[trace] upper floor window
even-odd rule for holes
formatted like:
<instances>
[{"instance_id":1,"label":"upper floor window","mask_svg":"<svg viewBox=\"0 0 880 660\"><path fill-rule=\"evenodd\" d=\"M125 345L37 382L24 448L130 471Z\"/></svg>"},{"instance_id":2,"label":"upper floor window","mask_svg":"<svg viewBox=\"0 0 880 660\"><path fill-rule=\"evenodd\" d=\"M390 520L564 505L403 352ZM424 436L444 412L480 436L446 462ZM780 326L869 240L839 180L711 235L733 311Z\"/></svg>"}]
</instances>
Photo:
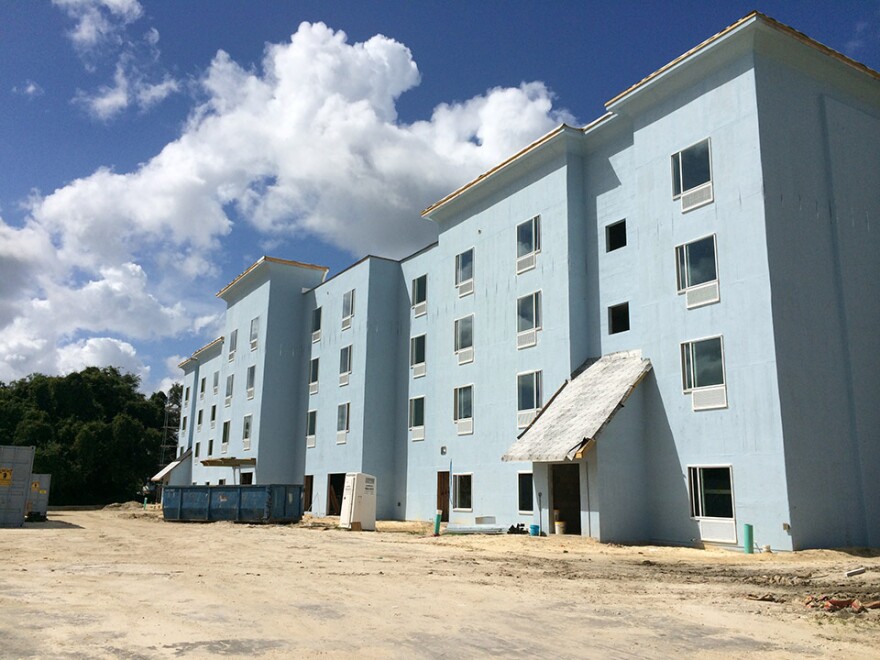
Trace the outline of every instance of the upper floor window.
<instances>
[{"instance_id":1,"label":"upper floor window","mask_svg":"<svg viewBox=\"0 0 880 660\"><path fill-rule=\"evenodd\" d=\"M673 200L681 198L681 205L682 211L687 211L714 201L712 184L710 142L708 138L672 155Z\"/></svg>"},{"instance_id":2,"label":"upper floor window","mask_svg":"<svg viewBox=\"0 0 880 660\"><path fill-rule=\"evenodd\" d=\"M630 318L628 301L620 304L608 307L608 330L609 334L615 334L625 332L630 329Z\"/></svg>"},{"instance_id":3,"label":"upper floor window","mask_svg":"<svg viewBox=\"0 0 880 660\"><path fill-rule=\"evenodd\" d=\"M234 378L234 374L228 374L226 384L225 405L228 406L231 404L233 394Z\"/></svg>"},{"instance_id":4,"label":"upper floor window","mask_svg":"<svg viewBox=\"0 0 880 660\"><path fill-rule=\"evenodd\" d=\"M182 431L186 431L187 425L187 417L183 415L182 420L181 429Z\"/></svg>"},{"instance_id":5,"label":"upper floor window","mask_svg":"<svg viewBox=\"0 0 880 660\"><path fill-rule=\"evenodd\" d=\"M536 255L541 250L540 241L540 215L535 217L517 226L517 255L516 270L517 274L521 273L534 268L536 264Z\"/></svg>"},{"instance_id":6,"label":"upper floor window","mask_svg":"<svg viewBox=\"0 0 880 660\"><path fill-rule=\"evenodd\" d=\"M422 334L411 338L410 362L412 370L413 377L420 377L425 375L426 371L426 335Z\"/></svg>"},{"instance_id":7,"label":"upper floor window","mask_svg":"<svg viewBox=\"0 0 880 660\"><path fill-rule=\"evenodd\" d=\"M473 293L474 287L473 283L474 269L473 259L474 255L474 250L472 248L457 255L455 259L455 284L458 290L459 298Z\"/></svg>"},{"instance_id":8,"label":"upper floor window","mask_svg":"<svg viewBox=\"0 0 880 660\"><path fill-rule=\"evenodd\" d=\"M312 448L316 446L316 434L317 414L317 410L309 410L307 416L306 441L307 448Z\"/></svg>"},{"instance_id":9,"label":"upper floor window","mask_svg":"<svg viewBox=\"0 0 880 660\"><path fill-rule=\"evenodd\" d=\"M250 327L250 346L252 350L257 347L259 331L259 316L251 320Z\"/></svg>"},{"instance_id":10,"label":"upper floor window","mask_svg":"<svg viewBox=\"0 0 880 660\"><path fill-rule=\"evenodd\" d=\"M319 341L321 337L322 315L322 307L318 307L313 310L312 315L311 329L312 333L312 341L315 342Z\"/></svg>"},{"instance_id":11,"label":"upper floor window","mask_svg":"<svg viewBox=\"0 0 880 660\"><path fill-rule=\"evenodd\" d=\"M677 289L679 294L685 293L687 308L692 308L720 301L720 292L718 278L716 243L715 235L713 235L676 247L676 261Z\"/></svg>"},{"instance_id":12,"label":"upper floor window","mask_svg":"<svg viewBox=\"0 0 880 660\"><path fill-rule=\"evenodd\" d=\"M340 350L339 382L340 385L347 385L349 381L349 376L352 370L352 345L347 345Z\"/></svg>"},{"instance_id":13,"label":"upper floor window","mask_svg":"<svg viewBox=\"0 0 880 660\"><path fill-rule=\"evenodd\" d=\"M517 422L518 428L524 428L530 424L542 407L542 371L536 371L518 375L517 380L517 391L518 409Z\"/></svg>"},{"instance_id":14,"label":"upper floor window","mask_svg":"<svg viewBox=\"0 0 880 660\"><path fill-rule=\"evenodd\" d=\"M319 359L317 356L310 361L309 380L309 394L316 394L318 391Z\"/></svg>"},{"instance_id":15,"label":"upper floor window","mask_svg":"<svg viewBox=\"0 0 880 660\"><path fill-rule=\"evenodd\" d=\"M231 361L234 357L237 349L237 328L231 331L229 339L228 355L228 359Z\"/></svg>"},{"instance_id":16,"label":"upper floor window","mask_svg":"<svg viewBox=\"0 0 880 660\"><path fill-rule=\"evenodd\" d=\"M203 410L199 409L197 413L197 430L201 430L203 418Z\"/></svg>"},{"instance_id":17,"label":"upper floor window","mask_svg":"<svg viewBox=\"0 0 880 660\"><path fill-rule=\"evenodd\" d=\"M351 327L351 320L355 311L355 290L353 289L344 294L343 299L342 330L346 329Z\"/></svg>"},{"instance_id":18,"label":"upper floor window","mask_svg":"<svg viewBox=\"0 0 880 660\"><path fill-rule=\"evenodd\" d=\"M191 387L187 386L184 391L184 403L187 404L189 403L190 395L190 388Z\"/></svg>"},{"instance_id":19,"label":"upper floor window","mask_svg":"<svg viewBox=\"0 0 880 660\"><path fill-rule=\"evenodd\" d=\"M224 421L223 426L221 441L221 453L226 453L228 446L230 435L231 421ZM209 454L213 454L212 449L213 440L211 443L209 450Z\"/></svg>"},{"instance_id":20,"label":"upper floor window","mask_svg":"<svg viewBox=\"0 0 880 660\"><path fill-rule=\"evenodd\" d=\"M204 397L206 386L206 377L202 377L200 380L199 396L200 400L205 398Z\"/></svg>"},{"instance_id":21,"label":"upper floor window","mask_svg":"<svg viewBox=\"0 0 880 660\"><path fill-rule=\"evenodd\" d=\"M725 380L724 357L722 336L681 343L682 382L683 392L692 394L692 405L694 410L703 410L727 407L727 398Z\"/></svg>"},{"instance_id":22,"label":"upper floor window","mask_svg":"<svg viewBox=\"0 0 880 660\"><path fill-rule=\"evenodd\" d=\"M255 365L248 366L247 372L246 393L248 398L250 399L254 397L255 385Z\"/></svg>"},{"instance_id":23,"label":"upper floor window","mask_svg":"<svg viewBox=\"0 0 880 660\"><path fill-rule=\"evenodd\" d=\"M537 333L542 327L541 300L541 292L537 291L517 299L517 349L521 349L536 345L537 341Z\"/></svg>"},{"instance_id":24,"label":"upper floor window","mask_svg":"<svg viewBox=\"0 0 880 660\"><path fill-rule=\"evenodd\" d=\"M409 402L409 429L411 432L411 439L415 441L424 439L425 414L425 396L411 398Z\"/></svg>"},{"instance_id":25,"label":"upper floor window","mask_svg":"<svg viewBox=\"0 0 880 660\"><path fill-rule=\"evenodd\" d=\"M220 374L219 370L213 373L213 393L217 395L219 388L219 380Z\"/></svg>"},{"instance_id":26,"label":"upper floor window","mask_svg":"<svg viewBox=\"0 0 880 660\"><path fill-rule=\"evenodd\" d=\"M626 220L620 220L605 227L606 247L606 253L623 248L627 245Z\"/></svg>"},{"instance_id":27,"label":"upper floor window","mask_svg":"<svg viewBox=\"0 0 880 660\"><path fill-rule=\"evenodd\" d=\"M473 385L454 388L454 417L459 435L470 434L473 432Z\"/></svg>"},{"instance_id":28,"label":"upper floor window","mask_svg":"<svg viewBox=\"0 0 880 660\"><path fill-rule=\"evenodd\" d=\"M473 335L474 333L474 314L455 320L454 332L455 336L455 352L458 357L459 364L471 363L474 359Z\"/></svg>"},{"instance_id":29,"label":"upper floor window","mask_svg":"<svg viewBox=\"0 0 880 660\"><path fill-rule=\"evenodd\" d=\"M347 439L347 434L350 429L350 402L346 402L338 405L337 412L337 444L344 444Z\"/></svg>"},{"instance_id":30,"label":"upper floor window","mask_svg":"<svg viewBox=\"0 0 880 660\"><path fill-rule=\"evenodd\" d=\"M216 404L211 406L210 423L211 428L215 428L216 422L216 412L217 408Z\"/></svg>"},{"instance_id":31,"label":"upper floor window","mask_svg":"<svg viewBox=\"0 0 880 660\"><path fill-rule=\"evenodd\" d=\"M242 442L244 450L249 450L251 446L252 424L252 415L249 414L244 416L243 421Z\"/></svg>"},{"instance_id":32,"label":"upper floor window","mask_svg":"<svg viewBox=\"0 0 880 660\"><path fill-rule=\"evenodd\" d=\"M425 314L427 310L427 275L423 275L412 280L412 306L415 317L421 316Z\"/></svg>"}]
</instances>

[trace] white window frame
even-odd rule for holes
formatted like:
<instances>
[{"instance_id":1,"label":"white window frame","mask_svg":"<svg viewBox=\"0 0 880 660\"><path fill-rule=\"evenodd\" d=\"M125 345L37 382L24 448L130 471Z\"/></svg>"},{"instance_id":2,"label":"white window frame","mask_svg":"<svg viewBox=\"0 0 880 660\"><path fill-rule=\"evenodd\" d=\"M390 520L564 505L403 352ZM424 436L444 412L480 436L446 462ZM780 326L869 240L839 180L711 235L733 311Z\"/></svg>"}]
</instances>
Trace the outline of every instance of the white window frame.
<instances>
[{"instance_id":1,"label":"white window frame","mask_svg":"<svg viewBox=\"0 0 880 660\"><path fill-rule=\"evenodd\" d=\"M350 411L351 404L350 402L346 402L337 405L337 444L345 444L347 441L347 436L350 431L350 419L351 409ZM344 408L345 412L344 428L340 430L340 410Z\"/></svg>"},{"instance_id":2,"label":"white window frame","mask_svg":"<svg viewBox=\"0 0 880 660\"><path fill-rule=\"evenodd\" d=\"M474 290L475 260L475 249L472 247L463 251L455 256L455 285L458 291L458 296L461 297L472 294ZM471 253L471 276L467 279L462 279L461 268L461 257L469 252Z\"/></svg>"},{"instance_id":3,"label":"white window frame","mask_svg":"<svg viewBox=\"0 0 880 660\"><path fill-rule=\"evenodd\" d=\"M344 293L343 298L342 321L342 329L345 330L351 327L352 320L355 313L355 289L352 289ZM345 310L347 306L349 309Z\"/></svg>"},{"instance_id":4,"label":"white window frame","mask_svg":"<svg viewBox=\"0 0 880 660\"><path fill-rule=\"evenodd\" d=\"M410 348L410 364L413 378L418 378L426 375L427 344L426 333L425 333L411 337ZM416 362L417 356L416 346L419 340L423 340L423 360L420 362Z\"/></svg>"},{"instance_id":5,"label":"white window frame","mask_svg":"<svg viewBox=\"0 0 880 660\"><path fill-rule=\"evenodd\" d=\"M467 472L465 473L453 473L452 478L452 506L454 511L469 512L473 511L474 487L473 472ZM463 477L467 477L470 481L470 499L469 506L467 507L460 506L459 488L458 480Z\"/></svg>"},{"instance_id":6,"label":"white window frame","mask_svg":"<svg viewBox=\"0 0 880 660\"><path fill-rule=\"evenodd\" d=\"M474 403L474 388L473 383L462 385L454 388L454 399L453 420L457 426L457 435L469 435L473 433ZM470 416L466 417L460 416L460 410L461 405L460 392L466 389L470 389Z\"/></svg>"},{"instance_id":7,"label":"white window frame","mask_svg":"<svg viewBox=\"0 0 880 660\"><path fill-rule=\"evenodd\" d=\"M230 334L228 350L228 361L233 361L237 350L237 339L238 329L233 329Z\"/></svg>"},{"instance_id":8,"label":"white window frame","mask_svg":"<svg viewBox=\"0 0 880 660\"><path fill-rule=\"evenodd\" d=\"M458 364L463 365L474 361L475 349L474 351L475 335L475 314L471 313L454 320L454 352L458 359ZM462 322L470 318L471 334L471 342L469 346L462 346L460 339L461 334L459 330Z\"/></svg>"},{"instance_id":9,"label":"white window frame","mask_svg":"<svg viewBox=\"0 0 880 660\"><path fill-rule=\"evenodd\" d=\"M720 277L717 238L716 234L709 234L675 246L676 286L679 295L685 294L687 308L692 309L720 301ZM690 285L690 264L688 258L690 246L711 238L714 251L715 278L699 284Z\"/></svg>"},{"instance_id":10,"label":"white window frame","mask_svg":"<svg viewBox=\"0 0 880 660\"><path fill-rule=\"evenodd\" d=\"M728 408L727 393L726 360L723 335L714 335L681 342L679 351L682 383L682 393L691 395L693 411ZM722 383L718 384L699 386L694 386L696 379L696 367L694 351L694 345L705 341L715 340L720 340L722 376Z\"/></svg>"},{"instance_id":11,"label":"white window frame","mask_svg":"<svg viewBox=\"0 0 880 660\"><path fill-rule=\"evenodd\" d=\"M353 345L349 344L340 348L339 386L343 386L348 385L352 371L352 363ZM348 356L343 365L343 355Z\"/></svg>"},{"instance_id":12,"label":"white window frame","mask_svg":"<svg viewBox=\"0 0 880 660\"><path fill-rule=\"evenodd\" d=\"M525 471L517 471L517 501L518 513L524 515L534 514L534 475L532 471L523 470ZM528 510L520 508L521 494L521 488L520 479L521 475L527 475L531 476L531 490L529 494L533 506Z\"/></svg>"},{"instance_id":13,"label":"white window frame","mask_svg":"<svg viewBox=\"0 0 880 660\"><path fill-rule=\"evenodd\" d=\"M203 409L199 409L197 412L197 431L200 431L202 427L203 417Z\"/></svg>"},{"instance_id":14,"label":"white window frame","mask_svg":"<svg viewBox=\"0 0 880 660\"><path fill-rule=\"evenodd\" d=\"M315 357L310 360L309 367L309 394L312 395L317 394L319 390L319 372L320 368L319 357Z\"/></svg>"},{"instance_id":15,"label":"white window frame","mask_svg":"<svg viewBox=\"0 0 880 660\"><path fill-rule=\"evenodd\" d=\"M188 385L186 388L185 386L184 397L184 404L188 404L190 399L190 388Z\"/></svg>"},{"instance_id":16,"label":"white window frame","mask_svg":"<svg viewBox=\"0 0 880 660\"><path fill-rule=\"evenodd\" d=\"M208 442L208 451L207 456L212 456L213 454L214 442L214 438L210 438ZM181 450L183 449L181 446Z\"/></svg>"},{"instance_id":17,"label":"white window frame","mask_svg":"<svg viewBox=\"0 0 880 660\"><path fill-rule=\"evenodd\" d=\"M426 273L418 277L413 278L411 286L411 295L413 314L414 317L419 317L425 315L427 311L427 284L428 278ZM424 280L424 295L421 301L418 297L418 287L417 285L420 280Z\"/></svg>"},{"instance_id":18,"label":"white window frame","mask_svg":"<svg viewBox=\"0 0 880 660\"><path fill-rule=\"evenodd\" d=\"M242 439L242 446L244 451L251 450L251 441L253 433L253 414L247 414L243 416Z\"/></svg>"},{"instance_id":19,"label":"white window frame","mask_svg":"<svg viewBox=\"0 0 880 660\"><path fill-rule=\"evenodd\" d=\"M218 370L213 372L213 394L216 395L219 391L219 383L220 371Z\"/></svg>"},{"instance_id":20,"label":"white window frame","mask_svg":"<svg viewBox=\"0 0 880 660\"><path fill-rule=\"evenodd\" d=\"M736 506L735 489L732 464L688 464L686 475L690 518L698 522L701 540L711 542L737 544ZM705 492L702 486L702 472L706 469L727 469L729 474L731 510L731 517L715 517L703 515L705 504ZM699 501L694 500L695 491L698 491Z\"/></svg>"},{"instance_id":21,"label":"white window frame","mask_svg":"<svg viewBox=\"0 0 880 660\"><path fill-rule=\"evenodd\" d=\"M542 300L543 297L541 288L531 293L517 298L516 306L517 351L537 345L538 332L542 330L543 319ZM520 316L519 311L521 301L526 300L530 298L532 299L534 323L533 327L524 330L520 330L519 325Z\"/></svg>"},{"instance_id":22,"label":"white window frame","mask_svg":"<svg viewBox=\"0 0 880 660\"><path fill-rule=\"evenodd\" d=\"M216 426L216 415L217 407L214 403L211 407L211 411L210 428L214 429Z\"/></svg>"},{"instance_id":23,"label":"white window frame","mask_svg":"<svg viewBox=\"0 0 880 660\"><path fill-rule=\"evenodd\" d=\"M317 416L317 410L313 409L307 412L306 441L306 448L314 448L316 444Z\"/></svg>"},{"instance_id":24,"label":"white window frame","mask_svg":"<svg viewBox=\"0 0 880 660\"><path fill-rule=\"evenodd\" d=\"M425 395L409 398L408 428L411 434L411 440L416 441L424 440L425 436L424 432L425 428L425 417L426 413L425 402ZM418 425L414 424L415 410L415 403L417 400L421 400L422 414L421 424Z\"/></svg>"},{"instance_id":25,"label":"white window frame","mask_svg":"<svg viewBox=\"0 0 880 660\"><path fill-rule=\"evenodd\" d=\"M311 335L313 343L320 341L321 337L322 317L322 307L318 305L312 312L312 323L311 328L312 332Z\"/></svg>"},{"instance_id":26,"label":"white window frame","mask_svg":"<svg viewBox=\"0 0 880 660\"><path fill-rule=\"evenodd\" d=\"M517 421L517 428L521 429L527 427L534 419L541 410L543 406L543 393L542 370L532 370L518 373L516 379ZM535 404L532 408L520 409L520 379L527 376L532 376L532 386L534 394L533 404Z\"/></svg>"},{"instance_id":27,"label":"white window frame","mask_svg":"<svg viewBox=\"0 0 880 660\"><path fill-rule=\"evenodd\" d=\"M537 254L541 252L541 216L539 214L517 225L515 233L516 273L521 274L536 267ZM530 223L532 227L532 247L531 251L521 254L519 252L519 231L522 226L529 225Z\"/></svg>"},{"instance_id":28,"label":"white window frame","mask_svg":"<svg viewBox=\"0 0 880 660\"><path fill-rule=\"evenodd\" d=\"M204 399L206 386L206 377L202 377L200 380L199 399L202 400Z\"/></svg>"},{"instance_id":29,"label":"white window frame","mask_svg":"<svg viewBox=\"0 0 880 660\"><path fill-rule=\"evenodd\" d=\"M225 406L229 407L231 404L234 393L234 374L228 374L226 383Z\"/></svg>"},{"instance_id":30,"label":"white window frame","mask_svg":"<svg viewBox=\"0 0 880 660\"><path fill-rule=\"evenodd\" d=\"M223 424L222 430L221 441L221 453L226 453L228 449L229 439L231 435L231 420L226 420Z\"/></svg>"},{"instance_id":31,"label":"white window frame","mask_svg":"<svg viewBox=\"0 0 880 660\"><path fill-rule=\"evenodd\" d=\"M680 200L682 212L686 212L706 205L714 201L714 192L713 185L714 177L711 139L708 137L697 141L674 153L670 157L673 186L673 200ZM709 172L709 181L684 190L684 181L681 154L703 143L707 143ZM676 173L676 165L678 169L678 180L681 190L676 191L675 187Z\"/></svg>"},{"instance_id":32,"label":"white window frame","mask_svg":"<svg viewBox=\"0 0 880 660\"><path fill-rule=\"evenodd\" d=\"M200 442L196 442L195 444L194 451L194 458L199 458L200 454Z\"/></svg>"},{"instance_id":33,"label":"white window frame","mask_svg":"<svg viewBox=\"0 0 880 660\"><path fill-rule=\"evenodd\" d=\"M251 320L250 325L250 333L249 337L251 350L255 350L257 348L259 335L260 325L260 317L258 316Z\"/></svg>"},{"instance_id":34,"label":"white window frame","mask_svg":"<svg viewBox=\"0 0 880 660\"><path fill-rule=\"evenodd\" d=\"M253 399L255 391L255 375L256 365L250 365L247 370L246 375L246 393L248 399Z\"/></svg>"}]
</instances>

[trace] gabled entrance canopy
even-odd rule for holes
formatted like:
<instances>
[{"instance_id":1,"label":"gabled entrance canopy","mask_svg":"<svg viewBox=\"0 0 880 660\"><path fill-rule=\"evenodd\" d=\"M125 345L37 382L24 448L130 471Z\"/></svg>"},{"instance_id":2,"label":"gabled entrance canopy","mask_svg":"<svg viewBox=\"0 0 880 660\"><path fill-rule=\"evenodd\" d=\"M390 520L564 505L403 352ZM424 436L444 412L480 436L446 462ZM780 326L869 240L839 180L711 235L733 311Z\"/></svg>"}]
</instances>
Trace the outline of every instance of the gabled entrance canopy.
<instances>
[{"instance_id":1,"label":"gabled entrance canopy","mask_svg":"<svg viewBox=\"0 0 880 660\"><path fill-rule=\"evenodd\" d=\"M188 450L179 457L179 458L173 461L160 470L157 474L152 477L150 481L155 482L163 481L166 477L170 477L170 475L175 469L189 458L190 458L192 451Z\"/></svg>"},{"instance_id":2,"label":"gabled entrance canopy","mask_svg":"<svg viewBox=\"0 0 880 660\"><path fill-rule=\"evenodd\" d=\"M589 443L595 440L636 387L652 368L650 360L642 358L640 350L610 354L600 358L563 385L534 421L517 439L501 459L505 461L555 462L580 458Z\"/></svg>"}]
</instances>

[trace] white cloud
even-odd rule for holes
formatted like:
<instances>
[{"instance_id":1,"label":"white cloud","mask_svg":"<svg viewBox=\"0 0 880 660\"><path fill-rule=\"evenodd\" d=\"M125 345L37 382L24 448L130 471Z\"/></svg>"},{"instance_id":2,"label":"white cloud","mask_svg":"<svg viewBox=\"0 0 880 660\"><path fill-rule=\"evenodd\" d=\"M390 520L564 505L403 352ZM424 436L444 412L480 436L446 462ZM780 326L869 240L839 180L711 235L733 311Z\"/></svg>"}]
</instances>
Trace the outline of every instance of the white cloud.
<instances>
[{"instance_id":1,"label":"white cloud","mask_svg":"<svg viewBox=\"0 0 880 660\"><path fill-rule=\"evenodd\" d=\"M108 44L118 44L122 42L122 32L127 25L139 19L143 14L143 8L137 0L52 0L54 5L64 10L75 24L68 34L75 47L82 53Z\"/></svg>"},{"instance_id":2,"label":"white cloud","mask_svg":"<svg viewBox=\"0 0 880 660\"><path fill-rule=\"evenodd\" d=\"M15 94L18 94L30 98L34 98L44 94L43 88L37 83L29 79L24 81L21 85L14 86L11 91Z\"/></svg>"},{"instance_id":3,"label":"white cloud","mask_svg":"<svg viewBox=\"0 0 880 660\"><path fill-rule=\"evenodd\" d=\"M149 379L150 369L138 357L135 348L129 343L112 338L104 337L94 337L64 345L58 349L58 372L62 375L81 370L89 366L95 366L102 367L113 366L141 377L142 383Z\"/></svg>"},{"instance_id":4,"label":"white cloud","mask_svg":"<svg viewBox=\"0 0 880 660\"><path fill-rule=\"evenodd\" d=\"M112 85L102 85L92 94L79 90L74 101L85 108L91 117L103 121L111 120L129 107L133 105L142 111L146 111L180 89L179 81L166 76L160 83L149 83L128 57L121 57L116 67Z\"/></svg>"}]
</instances>

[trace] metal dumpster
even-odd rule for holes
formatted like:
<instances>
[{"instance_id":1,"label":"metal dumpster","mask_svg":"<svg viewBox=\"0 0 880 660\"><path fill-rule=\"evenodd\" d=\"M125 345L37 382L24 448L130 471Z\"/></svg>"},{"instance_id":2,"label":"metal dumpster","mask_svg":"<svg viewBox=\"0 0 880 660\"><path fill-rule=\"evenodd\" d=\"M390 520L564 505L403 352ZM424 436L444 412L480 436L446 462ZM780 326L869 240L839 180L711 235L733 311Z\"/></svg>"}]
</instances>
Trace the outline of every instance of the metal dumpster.
<instances>
[{"instance_id":1,"label":"metal dumpster","mask_svg":"<svg viewBox=\"0 0 880 660\"><path fill-rule=\"evenodd\" d=\"M272 485L172 486L166 486L163 490L163 518L169 521L219 521L224 520L238 522L298 522L302 516L302 485Z\"/></svg>"},{"instance_id":2,"label":"metal dumpster","mask_svg":"<svg viewBox=\"0 0 880 660\"><path fill-rule=\"evenodd\" d=\"M26 508L26 521L45 521L47 518L47 513L51 481L51 474L32 474L31 477L27 503Z\"/></svg>"},{"instance_id":3,"label":"metal dumpster","mask_svg":"<svg viewBox=\"0 0 880 660\"><path fill-rule=\"evenodd\" d=\"M20 527L24 524L26 506L30 488L30 481L35 451L35 447L7 446L0 445L0 527Z\"/></svg>"}]
</instances>

